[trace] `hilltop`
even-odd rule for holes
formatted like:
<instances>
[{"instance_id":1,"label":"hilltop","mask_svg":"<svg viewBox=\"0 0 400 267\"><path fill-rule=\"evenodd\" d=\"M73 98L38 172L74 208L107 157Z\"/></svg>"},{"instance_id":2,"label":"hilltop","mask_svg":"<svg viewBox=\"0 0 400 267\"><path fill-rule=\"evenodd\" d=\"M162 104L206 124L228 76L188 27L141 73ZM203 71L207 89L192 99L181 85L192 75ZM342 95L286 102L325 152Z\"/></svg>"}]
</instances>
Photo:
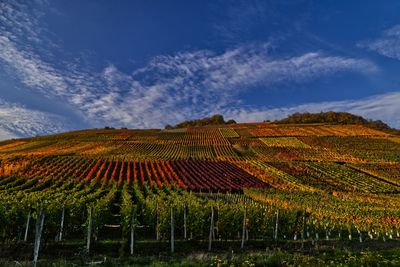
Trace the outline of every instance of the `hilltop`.
<instances>
[{"instance_id":1,"label":"hilltop","mask_svg":"<svg viewBox=\"0 0 400 267\"><path fill-rule=\"evenodd\" d=\"M165 129L170 129L185 128L195 126L217 125L231 124L235 124L237 122L233 120L231 120L225 121L224 117L223 116L219 114L218 114L213 115L213 116L205 118L193 120L189 120L179 123L174 126L169 125L169 124L165 126Z\"/></svg>"},{"instance_id":2,"label":"hilltop","mask_svg":"<svg viewBox=\"0 0 400 267\"><path fill-rule=\"evenodd\" d=\"M344 125L348 124L352 124L361 125L374 129L386 132L392 134L400 135L400 130L392 128L381 120L376 120L366 119L360 116L345 112L335 112L329 111L331 112L309 113L295 113L290 115L286 118L280 120L276 120L275 123L287 124L290 123L296 124L313 123L323 123Z\"/></svg>"}]
</instances>

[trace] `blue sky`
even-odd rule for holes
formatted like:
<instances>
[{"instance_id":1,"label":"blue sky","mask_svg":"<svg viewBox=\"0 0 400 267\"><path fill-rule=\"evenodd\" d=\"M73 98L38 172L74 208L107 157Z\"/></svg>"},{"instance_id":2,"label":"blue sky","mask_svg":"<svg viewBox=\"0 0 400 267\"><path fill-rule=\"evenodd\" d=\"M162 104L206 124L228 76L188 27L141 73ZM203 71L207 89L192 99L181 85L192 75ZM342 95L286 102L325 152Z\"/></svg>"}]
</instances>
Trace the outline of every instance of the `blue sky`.
<instances>
[{"instance_id":1,"label":"blue sky","mask_svg":"<svg viewBox=\"0 0 400 267\"><path fill-rule=\"evenodd\" d=\"M203 1L169 1L53 0L0 0L0 139L45 134L69 130L109 126L135 128L159 128L165 125L218 113L241 122L281 118L293 112L347 111L374 119L380 119L395 127L400 126L400 1L385 1L383 5L376 1Z\"/></svg>"}]
</instances>

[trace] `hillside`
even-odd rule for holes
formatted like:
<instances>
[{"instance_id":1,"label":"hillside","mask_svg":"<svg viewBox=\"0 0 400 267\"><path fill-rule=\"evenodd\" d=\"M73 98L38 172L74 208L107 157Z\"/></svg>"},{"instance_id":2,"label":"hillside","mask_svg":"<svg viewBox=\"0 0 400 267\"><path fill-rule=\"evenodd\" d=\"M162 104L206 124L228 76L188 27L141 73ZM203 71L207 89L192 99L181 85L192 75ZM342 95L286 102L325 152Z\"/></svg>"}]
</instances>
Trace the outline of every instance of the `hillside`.
<instances>
[{"instance_id":1,"label":"hillside","mask_svg":"<svg viewBox=\"0 0 400 267\"><path fill-rule=\"evenodd\" d=\"M319 234L338 240L343 239L342 231L346 231L350 239L355 236L361 240L398 239L400 224L400 138L362 125L249 123L245 124L229 124L158 130L99 129L70 132L61 134L0 142L0 216L11 241L24 226L27 217L45 212L48 220L46 236L58 235L60 213L66 212L68 219L64 228L66 239L83 238L90 221L97 227L94 233L105 238L118 238L122 235L128 236L131 214L137 214L137 219L142 228L135 230L142 240L153 239L153 229L157 229L157 240L169 240L170 236L169 223L170 209L174 207L180 234L185 224L185 235L175 237L187 240L186 231L190 231L193 240L207 240L211 213L217 208L216 230L214 234L220 237L235 240L237 232L242 231L242 218L245 211L248 220L245 226L249 240L297 240L307 224L308 237L302 237L302 242ZM276 218L278 212L280 223L278 233ZM181 218L188 218L188 226Z\"/></svg>"},{"instance_id":2,"label":"hillside","mask_svg":"<svg viewBox=\"0 0 400 267\"><path fill-rule=\"evenodd\" d=\"M294 124L315 123L322 123L337 124L342 125L347 124L362 125L366 127L392 134L400 135L400 130L392 128L381 120L376 120L366 119L360 116L345 112L335 112L329 111L331 112L309 113L297 113L290 115L286 118L279 120L275 121L275 123L287 124L290 123Z\"/></svg>"},{"instance_id":3,"label":"hillside","mask_svg":"<svg viewBox=\"0 0 400 267\"><path fill-rule=\"evenodd\" d=\"M400 184L395 175L379 174L382 166L396 170L400 161L400 138L359 125L288 124L254 123L199 127L168 130L116 130L110 129L78 131L49 136L7 141L0 143L1 166L0 175L8 175L27 176L33 178L32 173L45 178L56 174L50 171L62 161L64 168L82 167L81 171L76 171L70 178L74 179L85 178L89 183L94 179L99 179L100 184L117 182L121 184L131 180L147 181L151 184L173 184L189 190L226 191L241 191L243 187L293 187L290 181L273 172L277 170L301 177L301 173L308 174L310 168L322 172L322 167L336 168L350 173L357 169L379 176L379 180L373 177L365 176L371 184L365 186L373 191L396 191L396 187L387 186L387 183ZM338 180L333 185L326 180L318 182L318 186L311 182L296 178L296 183L323 189L350 188L354 190L369 191L364 188L358 188L356 180L350 184ZM137 177L125 177L128 166L132 168L142 168L146 170ZM246 178L228 182L223 173L232 168L232 175ZM108 170L105 177L94 177L97 170ZM94 168L90 177L85 169L85 166ZM171 176L165 181L164 172ZM36 169L46 170L44 174ZM276 176L282 181L276 182Z\"/></svg>"}]
</instances>

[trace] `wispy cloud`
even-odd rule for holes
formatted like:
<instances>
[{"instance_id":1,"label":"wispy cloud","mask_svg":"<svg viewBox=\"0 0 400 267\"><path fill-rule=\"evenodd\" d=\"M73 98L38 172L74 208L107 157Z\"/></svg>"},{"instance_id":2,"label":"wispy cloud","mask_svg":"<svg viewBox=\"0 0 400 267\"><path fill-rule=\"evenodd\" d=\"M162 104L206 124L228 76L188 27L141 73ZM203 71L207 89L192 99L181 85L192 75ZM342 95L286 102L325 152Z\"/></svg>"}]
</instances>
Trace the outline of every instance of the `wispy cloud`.
<instances>
[{"instance_id":1,"label":"wispy cloud","mask_svg":"<svg viewBox=\"0 0 400 267\"><path fill-rule=\"evenodd\" d=\"M230 1L228 9L225 9L219 6L222 3L226 4L228 1L222 2L214 1L212 8L216 13L221 12L222 20L212 24L221 39L221 37L226 41L235 43L252 32L257 30L257 26L263 25L266 21L276 21L283 18L277 15L276 7L264 1L252 0L247 0L245 1Z\"/></svg>"},{"instance_id":2,"label":"wispy cloud","mask_svg":"<svg viewBox=\"0 0 400 267\"><path fill-rule=\"evenodd\" d=\"M0 140L15 137L26 137L36 135L41 135L55 133L72 129L70 123L60 116L27 108L22 105L14 103L9 103L1 99L0 100Z\"/></svg>"},{"instance_id":3,"label":"wispy cloud","mask_svg":"<svg viewBox=\"0 0 400 267\"><path fill-rule=\"evenodd\" d=\"M52 61L52 55L49 51L56 45L45 37L46 28L42 25L40 20L44 14L44 10L47 5L47 1L43 0L25 1L16 0L16 1L5 0L0 2L0 62L5 63L0 65L4 71L8 71L13 76L17 76L21 82L30 87L40 91L46 95L51 90L53 94L62 94L70 89L65 79L60 71L54 68Z\"/></svg>"},{"instance_id":4,"label":"wispy cloud","mask_svg":"<svg viewBox=\"0 0 400 267\"><path fill-rule=\"evenodd\" d=\"M391 28L384 31L381 37L374 40L366 41L359 43L359 47L363 47L376 52L384 56L395 59L400 60L400 25L396 25Z\"/></svg>"},{"instance_id":5,"label":"wispy cloud","mask_svg":"<svg viewBox=\"0 0 400 267\"><path fill-rule=\"evenodd\" d=\"M255 86L263 85L267 91L269 85L285 82L305 82L322 76L344 71L351 71L363 73L370 73L376 71L377 67L369 61L357 59L329 56L319 53L308 53L303 55L282 59L276 59L269 56L267 46L255 47L244 46L218 54L208 51L197 51L181 53L170 56L160 56L150 61L148 65L136 71L131 75L123 74L114 66L110 66L102 73L110 92L91 101L84 107L91 116L99 116L111 120L118 120L127 124L148 127L154 126L158 127L168 122L173 123L186 118L209 115L212 109L216 109L238 104L238 94Z\"/></svg>"},{"instance_id":6,"label":"wispy cloud","mask_svg":"<svg viewBox=\"0 0 400 267\"><path fill-rule=\"evenodd\" d=\"M268 54L268 46L245 46L229 50L223 53L218 54L205 50L180 53L170 56L160 56L153 59L144 67L130 74L123 73L112 65L106 67L102 73L89 73L75 69L67 69L59 70L34 55L23 52L14 48L12 43L7 40L0 41L3 49L0 57L15 69L24 83L47 94L65 98L73 105L77 107L86 115L88 120L96 120L98 124L111 123L122 126L137 127L159 127L168 122L173 123L190 117L208 115L211 107L220 108L237 103L237 95L244 90L248 90L254 86L262 85L266 88L274 83L291 82L302 83L326 75L347 71L370 73L376 71L377 67L367 60L325 55L317 52L281 59L272 58Z\"/></svg>"},{"instance_id":7,"label":"wispy cloud","mask_svg":"<svg viewBox=\"0 0 400 267\"><path fill-rule=\"evenodd\" d=\"M55 94L60 94L66 91L68 87L62 75L49 64L40 59L38 55L30 51L26 51L19 49L13 41L8 37L0 35L0 57L3 61L11 66L13 71L16 71L22 82L29 86L40 90L45 93L50 90Z\"/></svg>"},{"instance_id":8,"label":"wispy cloud","mask_svg":"<svg viewBox=\"0 0 400 267\"><path fill-rule=\"evenodd\" d=\"M167 123L175 123L185 119L209 115L216 110L226 110L230 107L239 107L240 101L238 95L242 92L261 85L267 90L269 86L281 83L302 83L324 76L342 72L354 72L364 74L370 74L378 70L378 67L368 60L331 55L320 52L313 52L282 58L272 57L269 44L247 45L238 46L220 53L207 50L189 51L155 57L144 66L130 73L124 73L111 63L100 72L91 71L79 65L69 63L57 64L49 50L43 51L40 47L47 45L57 47L49 41L44 42L42 32L46 31L39 21L42 3L33 8L27 4L16 4L8 0L1 2L0 21L1 26L0 39L0 63L23 83L49 97L61 98L80 111L89 126L103 126L107 124L116 126L139 127L161 127ZM34 17L33 12L39 14Z\"/></svg>"},{"instance_id":9,"label":"wispy cloud","mask_svg":"<svg viewBox=\"0 0 400 267\"><path fill-rule=\"evenodd\" d=\"M394 92L361 99L338 101L330 101L314 103L308 103L300 105L288 107L264 109L260 108L236 108L221 110L220 112L225 114L229 118L233 118L241 122L259 121L280 119L296 112L311 112L342 111L360 115L370 119L383 120L388 123L393 127L400 128L400 104L400 92Z\"/></svg>"},{"instance_id":10,"label":"wispy cloud","mask_svg":"<svg viewBox=\"0 0 400 267\"><path fill-rule=\"evenodd\" d=\"M245 40L254 40L255 35L258 40L267 39L279 43L288 38L302 27L307 21L308 15L314 4L304 1L276 1L254 0L236 0L232 1L227 0L223 1L212 1L210 7L216 15L217 19L211 22L215 31L214 33L219 42L222 41L229 44L236 44ZM297 10L289 15L285 13L289 10Z\"/></svg>"},{"instance_id":11,"label":"wispy cloud","mask_svg":"<svg viewBox=\"0 0 400 267\"><path fill-rule=\"evenodd\" d=\"M13 134L8 132L3 129L0 129L0 141L5 140L11 139L17 137Z\"/></svg>"}]
</instances>

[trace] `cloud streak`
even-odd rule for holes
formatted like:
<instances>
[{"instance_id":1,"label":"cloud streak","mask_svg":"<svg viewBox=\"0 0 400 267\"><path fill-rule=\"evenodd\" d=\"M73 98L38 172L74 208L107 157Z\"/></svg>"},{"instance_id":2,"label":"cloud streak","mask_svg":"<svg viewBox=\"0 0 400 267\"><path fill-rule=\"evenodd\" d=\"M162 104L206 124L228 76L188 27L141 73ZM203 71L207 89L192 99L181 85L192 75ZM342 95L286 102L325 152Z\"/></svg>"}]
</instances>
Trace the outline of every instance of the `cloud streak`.
<instances>
[{"instance_id":1,"label":"cloud streak","mask_svg":"<svg viewBox=\"0 0 400 267\"><path fill-rule=\"evenodd\" d=\"M30 109L15 103L10 103L0 99L0 140L18 137L24 137L49 134L60 132L72 129L70 123L68 122L60 116L55 115L48 113Z\"/></svg>"},{"instance_id":2,"label":"cloud streak","mask_svg":"<svg viewBox=\"0 0 400 267\"><path fill-rule=\"evenodd\" d=\"M370 41L361 42L358 46L363 47L382 55L390 58L400 60L400 25L396 25L391 28L384 31L381 37L377 39Z\"/></svg>"},{"instance_id":3,"label":"cloud streak","mask_svg":"<svg viewBox=\"0 0 400 267\"><path fill-rule=\"evenodd\" d=\"M88 101L85 107L86 113L104 118L109 121L113 120L141 127L159 127L168 122L174 123L184 119L209 115L212 110L239 104L238 94L255 86L263 85L267 91L269 86L278 83L291 82L302 83L326 75L330 75L340 72L353 71L363 73L372 73L377 71L377 67L369 61L357 59L332 56L327 56L320 53L308 53L303 55L282 59L276 59L269 56L267 46L251 47L241 47L218 54L205 50L180 53L170 56L159 56L152 60L144 67L129 75L122 73L114 66L107 67L103 73L103 78L106 82L109 93Z\"/></svg>"}]
</instances>

